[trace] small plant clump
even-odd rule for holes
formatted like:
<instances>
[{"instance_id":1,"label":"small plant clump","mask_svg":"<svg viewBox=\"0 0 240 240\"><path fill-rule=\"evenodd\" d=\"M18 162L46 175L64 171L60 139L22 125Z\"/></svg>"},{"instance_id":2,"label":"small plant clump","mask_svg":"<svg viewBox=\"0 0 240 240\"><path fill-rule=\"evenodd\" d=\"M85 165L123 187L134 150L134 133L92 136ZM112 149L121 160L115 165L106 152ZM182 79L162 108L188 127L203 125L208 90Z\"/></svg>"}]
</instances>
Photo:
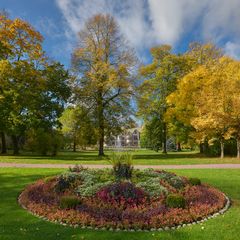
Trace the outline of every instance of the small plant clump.
<instances>
[{"instance_id":1,"label":"small plant clump","mask_svg":"<svg viewBox=\"0 0 240 240\"><path fill-rule=\"evenodd\" d=\"M198 178L189 178L189 183L194 186L201 185L201 180Z\"/></svg>"},{"instance_id":2,"label":"small plant clump","mask_svg":"<svg viewBox=\"0 0 240 240\"><path fill-rule=\"evenodd\" d=\"M166 205L171 208L185 208L186 204L186 201L182 195L178 194L169 194L166 199Z\"/></svg>"},{"instance_id":3,"label":"small plant clump","mask_svg":"<svg viewBox=\"0 0 240 240\"><path fill-rule=\"evenodd\" d=\"M63 196L62 198L61 196L60 203L60 208L63 209L68 209L77 208L75 207L81 204L81 200L78 197L74 196Z\"/></svg>"},{"instance_id":4,"label":"small plant clump","mask_svg":"<svg viewBox=\"0 0 240 240\"><path fill-rule=\"evenodd\" d=\"M123 153L125 154L112 154L110 161L112 163L113 167L113 172L115 177L117 181L120 181L126 179L128 180L131 179L133 171L132 160L132 155L128 153Z\"/></svg>"},{"instance_id":5,"label":"small plant clump","mask_svg":"<svg viewBox=\"0 0 240 240\"><path fill-rule=\"evenodd\" d=\"M145 229L169 227L202 219L211 214L215 213L224 207L226 200L224 194L214 188L204 184L197 178L188 179L166 171L157 171L153 169L139 170L133 168L130 155L117 153L112 159L113 169L89 169L77 166L58 176L42 179L29 186L24 190L19 199L21 204L34 213L54 221L66 222L75 226L75 224L100 228L137 229Z\"/></svg>"}]
</instances>

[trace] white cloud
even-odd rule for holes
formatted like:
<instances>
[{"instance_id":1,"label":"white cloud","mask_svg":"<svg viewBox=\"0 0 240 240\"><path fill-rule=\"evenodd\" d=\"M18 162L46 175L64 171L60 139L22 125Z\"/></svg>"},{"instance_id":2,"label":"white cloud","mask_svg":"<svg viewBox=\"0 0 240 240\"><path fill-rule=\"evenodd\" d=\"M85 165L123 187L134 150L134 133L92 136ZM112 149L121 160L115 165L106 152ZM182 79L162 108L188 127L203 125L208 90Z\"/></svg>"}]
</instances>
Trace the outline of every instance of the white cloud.
<instances>
[{"instance_id":1,"label":"white cloud","mask_svg":"<svg viewBox=\"0 0 240 240\"><path fill-rule=\"evenodd\" d=\"M149 0L149 11L152 22L153 33L153 37L166 43L175 44L179 40L182 35L192 28L202 11L205 1L177 0Z\"/></svg>"},{"instance_id":2,"label":"white cloud","mask_svg":"<svg viewBox=\"0 0 240 240\"><path fill-rule=\"evenodd\" d=\"M205 6L205 11L203 17L203 31L204 37L208 39L208 38L212 39L216 41L220 41L227 37L235 38L240 37L240 13L239 15L240 7L240 0L212 0Z\"/></svg>"},{"instance_id":3,"label":"white cloud","mask_svg":"<svg viewBox=\"0 0 240 240\"><path fill-rule=\"evenodd\" d=\"M39 30L41 31L41 33L50 38L62 38L64 34L62 32L58 25L57 25L53 19L46 17L42 17L35 23L35 27Z\"/></svg>"},{"instance_id":4,"label":"white cloud","mask_svg":"<svg viewBox=\"0 0 240 240\"><path fill-rule=\"evenodd\" d=\"M146 43L146 36L146 32L149 32L148 26L145 20L145 7L144 1L140 0L135 0L133 5L133 0L126 0L117 5L117 1L105 0L55 0L58 6L62 12L65 19L69 27L66 32L69 36L69 31L75 34L80 31L83 26L85 21L90 17L95 14L100 13L109 13L115 17L122 31L126 36L128 40L132 44L137 47ZM151 41L151 39L148 40Z\"/></svg>"},{"instance_id":5,"label":"white cloud","mask_svg":"<svg viewBox=\"0 0 240 240\"><path fill-rule=\"evenodd\" d=\"M174 45L178 44L182 37L194 30L195 34L198 34L198 40L210 40L219 43L229 38L235 42L240 35L240 0L203 0L199 1L195 0L109 0L55 0L65 19L67 27L65 31L66 35L71 38L75 37L77 32L79 32L88 18L97 13L109 13L115 17L123 33L132 45L136 48L138 52L155 44L167 43ZM198 29L193 28L198 27Z\"/></svg>"},{"instance_id":6,"label":"white cloud","mask_svg":"<svg viewBox=\"0 0 240 240\"><path fill-rule=\"evenodd\" d=\"M229 56L234 57L232 58L239 59L240 61L240 44L232 42L231 43L230 41L226 43L225 46L225 53Z\"/></svg>"}]
</instances>

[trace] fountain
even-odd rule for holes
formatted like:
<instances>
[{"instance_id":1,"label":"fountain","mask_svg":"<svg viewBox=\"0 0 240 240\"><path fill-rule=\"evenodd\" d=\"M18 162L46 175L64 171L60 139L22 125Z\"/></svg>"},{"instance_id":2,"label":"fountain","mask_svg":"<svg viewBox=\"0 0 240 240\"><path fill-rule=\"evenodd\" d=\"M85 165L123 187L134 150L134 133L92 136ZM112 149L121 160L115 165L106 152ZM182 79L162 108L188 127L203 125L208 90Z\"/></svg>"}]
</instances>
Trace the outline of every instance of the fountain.
<instances>
[{"instance_id":1,"label":"fountain","mask_svg":"<svg viewBox=\"0 0 240 240\"><path fill-rule=\"evenodd\" d=\"M118 152L119 150L120 152L121 146L122 148L120 136L118 134L116 141L116 145L115 146Z\"/></svg>"}]
</instances>

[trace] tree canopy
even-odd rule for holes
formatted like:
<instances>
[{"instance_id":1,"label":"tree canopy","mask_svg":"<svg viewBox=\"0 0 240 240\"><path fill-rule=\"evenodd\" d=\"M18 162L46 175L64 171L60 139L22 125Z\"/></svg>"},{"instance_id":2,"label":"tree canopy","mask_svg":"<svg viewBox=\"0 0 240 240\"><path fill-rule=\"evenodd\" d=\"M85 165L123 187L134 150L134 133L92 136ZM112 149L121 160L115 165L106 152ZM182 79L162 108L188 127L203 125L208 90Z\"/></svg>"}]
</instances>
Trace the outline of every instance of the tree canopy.
<instances>
[{"instance_id":1,"label":"tree canopy","mask_svg":"<svg viewBox=\"0 0 240 240\"><path fill-rule=\"evenodd\" d=\"M135 113L143 120L143 131L141 135L141 142L142 146L151 148L157 151L162 148L163 153L167 153L167 139L175 139L177 150L181 150L181 143L190 143L200 144L200 150L214 143L218 143L221 157L224 157L224 146L228 140L235 141L237 148L237 155L240 159L240 94L238 90L240 85L240 61L224 55L223 50L212 43L191 43L187 51L180 54L175 53L170 45L162 45L151 48L152 61L148 64L139 67L138 61L134 51L123 36L114 18L109 15L97 14L88 19L83 27L79 32L77 46L73 49L71 75L61 63L49 59L43 48L43 36L29 23L19 18L11 19L6 13L0 12L0 131L2 154L7 152L7 139L11 138L14 155L19 153L19 143L34 151L42 153L55 155L58 148L63 147L63 139L76 151L77 147L85 148L97 144L99 156L104 156L104 142L112 137L135 125L134 117ZM135 98L137 101L137 107L133 107Z\"/></svg>"},{"instance_id":2,"label":"tree canopy","mask_svg":"<svg viewBox=\"0 0 240 240\"><path fill-rule=\"evenodd\" d=\"M68 85L69 74L60 63L54 62L49 60L42 49L42 44L43 38L40 33L35 30L29 23L20 19L11 19L4 15L0 15L0 39L1 47L0 70L0 90L1 94L0 107L1 122L0 131L2 135L6 134L12 137L14 149L14 153L18 154L19 148L18 144L21 136L22 138L28 129L42 127L49 130L58 124L58 119L70 94L70 89Z\"/></svg>"},{"instance_id":3,"label":"tree canopy","mask_svg":"<svg viewBox=\"0 0 240 240\"><path fill-rule=\"evenodd\" d=\"M155 122L156 119L159 119L158 124L159 122L158 128L160 127L162 130L162 134L158 136L162 138L156 141L158 142L162 142L162 149L165 154L167 151L166 147L168 123L165 117L168 106L166 99L168 95L175 91L177 84L178 79L184 76L187 71L189 71L190 67L186 57L181 55L177 55L171 52L171 46L166 45L162 45L151 49L151 52L153 59L152 63L149 64L140 68L140 73L144 80L142 84L139 87L139 97L138 99L139 115L143 117L146 122Z\"/></svg>"},{"instance_id":4,"label":"tree canopy","mask_svg":"<svg viewBox=\"0 0 240 240\"><path fill-rule=\"evenodd\" d=\"M90 113L96 116L95 118L98 131L99 155L104 155L103 149L105 134L112 128L120 128L122 124L129 120L131 107L130 102L134 89L134 68L136 63L136 59L133 51L128 45L125 39L121 34L118 26L112 16L99 14L94 16L87 21L84 27L79 33L78 47L74 50L72 62L76 77L74 83L74 91L76 103L88 107Z\"/></svg>"}]
</instances>

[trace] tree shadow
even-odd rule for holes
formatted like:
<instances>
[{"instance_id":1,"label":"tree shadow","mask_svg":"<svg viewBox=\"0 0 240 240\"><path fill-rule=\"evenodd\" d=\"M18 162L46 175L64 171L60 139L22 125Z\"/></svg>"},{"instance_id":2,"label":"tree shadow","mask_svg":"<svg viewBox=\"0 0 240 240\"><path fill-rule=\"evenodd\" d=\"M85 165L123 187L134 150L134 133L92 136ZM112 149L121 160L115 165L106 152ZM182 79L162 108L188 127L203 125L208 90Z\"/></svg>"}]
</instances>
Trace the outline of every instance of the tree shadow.
<instances>
[{"instance_id":1,"label":"tree shadow","mask_svg":"<svg viewBox=\"0 0 240 240\"><path fill-rule=\"evenodd\" d=\"M107 160L110 151L106 151L105 153L105 157L99 157L97 151L85 151L73 152L68 151L64 152L60 152L57 156L44 156L31 153L24 152L20 155L16 156L12 155L4 155L4 156L2 160L4 163L4 157L7 157L7 159L13 161L17 162L19 159L19 161L24 160L31 162L31 160L37 161L37 162L41 163L41 161L49 161L50 164L52 162L50 161L69 162L67 161L76 162L85 161L91 163L95 163L94 162L103 160ZM179 159L195 159L206 158L206 156L202 154L194 152L170 152L166 154L154 152L153 151L148 153L139 151L134 152L134 151L132 152L134 161L139 160L165 160L170 159L168 160Z\"/></svg>"},{"instance_id":2,"label":"tree shadow","mask_svg":"<svg viewBox=\"0 0 240 240\"><path fill-rule=\"evenodd\" d=\"M70 152L61 152L59 155L53 156L46 155L46 156L41 155L24 153L20 155L14 156L16 155L3 155L8 158L6 159L15 160L22 160L20 159L29 160L39 160L39 161L43 160L47 160L52 161L50 160L65 161L95 161L100 160L96 152L91 152L87 151L85 152L74 152L76 153Z\"/></svg>"},{"instance_id":3,"label":"tree shadow","mask_svg":"<svg viewBox=\"0 0 240 240\"><path fill-rule=\"evenodd\" d=\"M176 159L197 158L202 158L207 157L199 153L174 153L176 152L172 153L173 152L166 154L159 153L151 154L142 154L134 155L134 160L147 159Z\"/></svg>"}]
</instances>

